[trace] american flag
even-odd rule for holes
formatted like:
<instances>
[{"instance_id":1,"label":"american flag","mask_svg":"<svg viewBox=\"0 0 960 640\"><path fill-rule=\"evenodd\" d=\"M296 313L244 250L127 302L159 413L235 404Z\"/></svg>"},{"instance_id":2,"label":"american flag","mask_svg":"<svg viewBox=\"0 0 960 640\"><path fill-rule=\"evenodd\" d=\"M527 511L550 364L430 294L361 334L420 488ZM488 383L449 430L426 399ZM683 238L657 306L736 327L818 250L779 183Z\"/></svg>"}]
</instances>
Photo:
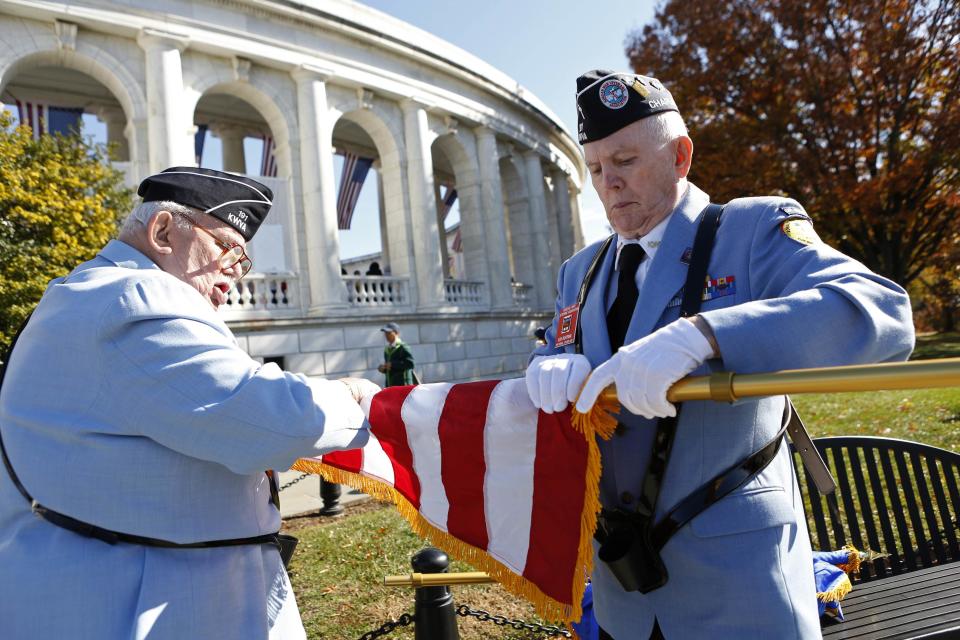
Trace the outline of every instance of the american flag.
<instances>
[{"instance_id":1,"label":"american flag","mask_svg":"<svg viewBox=\"0 0 960 640\"><path fill-rule=\"evenodd\" d=\"M345 230L350 229L353 214L367 175L373 163L373 159L362 157L350 152L345 152L338 194L337 207L338 229Z\"/></svg>"},{"instance_id":2,"label":"american flag","mask_svg":"<svg viewBox=\"0 0 960 640\"><path fill-rule=\"evenodd\" d=\"M458 384L440 383L388 388L374 395L364 408L371 424L371 436L365 448L299 460L293 468L321 474L331 481L346 483L380 499L392 501L415 530L451 554L491 574L510 591L531 601L546 619L579 620L580 605L592 559L592 537L598 509L599 453L592 424L573 427L570 410L552 414L539 413L528 397L524 378Z\"/></svg>"},{"instance_id":3,"label":"american flag","mask_svg":"<svg viewBox=\"0 0 960 640\"><path fill-rule=\"evenodd\" d=\"M24 102L17 100L16 102L20 124L31 127L34 139L39 139L41 135L54 134L71 135L79 132L83 108L76 108L53 106L38 102Z\"/></svg>"},{"instance_id":4,"label":"american flag","mask_svg":"<svg viewBox=\"0 0 960 640\"><path fill-rule=\"evenodd\" d=\"M267 177L276 177L277 173L277 166L275 156L275 144L274 140L271 136L263 135L263 145L261 159L260 175Z\"/></svg>"},{"instance_id":5,"label":"american flag","mask_svg":"<svg viewBox=\"0 0 960 640\"><path fill-rule=\"evenodd\" d=\"M202 155L208 126L207 124L201 124L197 126L197 130L195 134L194 147L195 145L195 161L198 167L201 166Z\"/></svg>"},{"instance_id":6,"label":"american flag","mask_svg":"<svg viewBox=\"0 0 960 640\"><path fill-rule=\"evenodd\" d=\"M442 185L442 189L444 190L440 203L440 216L441 220L446 220L457 198L457 190L451 185Z\"/></svg>"},{"instance_id":7,"label":"american flag","mask_svg":"<svg viewBox=\"0 0 960 640\"><path fill-rule=\"evenodd\" d=\"M446 220L457 198L457 190L451 185L441 185L444 192L439 205L440 209L441 220ZM462 243L461 228L458 227L451 245L452 250L457 253L462 253Z\"/></svg>"}]
</instances>

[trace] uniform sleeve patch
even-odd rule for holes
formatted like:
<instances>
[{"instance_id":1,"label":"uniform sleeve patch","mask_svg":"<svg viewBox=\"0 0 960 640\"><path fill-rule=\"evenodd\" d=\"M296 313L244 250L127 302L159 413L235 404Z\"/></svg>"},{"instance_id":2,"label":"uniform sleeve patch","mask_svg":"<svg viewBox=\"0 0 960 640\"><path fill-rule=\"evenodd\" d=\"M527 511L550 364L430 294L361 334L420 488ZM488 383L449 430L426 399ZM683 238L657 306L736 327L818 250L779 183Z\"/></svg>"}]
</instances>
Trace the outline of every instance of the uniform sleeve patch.
<instances>
[{"instance_id":1,"label":"uniform sleeve patch","mask_svg":"<svg viewBox=\"0 0 960 640\"><path fill-rule=\"evenodd\" d=\"M816 233L810 220L806 218L800 218L798 219L790 219L781 223L780 227L783 233L788 237L802 244L807 245L820 244L821 240Z\"/></svg>"}]
</instances>

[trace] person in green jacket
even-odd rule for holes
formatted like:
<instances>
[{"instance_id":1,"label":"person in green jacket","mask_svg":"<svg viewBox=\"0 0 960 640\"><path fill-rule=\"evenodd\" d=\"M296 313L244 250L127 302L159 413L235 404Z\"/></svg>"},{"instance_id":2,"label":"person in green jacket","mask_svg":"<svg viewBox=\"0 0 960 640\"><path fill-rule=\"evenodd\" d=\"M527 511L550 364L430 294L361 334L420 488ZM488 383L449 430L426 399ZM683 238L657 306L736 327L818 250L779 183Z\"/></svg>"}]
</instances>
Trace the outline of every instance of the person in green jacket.
<instances>
[{"instance_id":1,"label":"person in green jacket","mask_svg":"<svg viewBox=\"0 0 960 640\"><path fill-rule=\"evenodd\" d=\"M385 387L415 384L414 375L414 358L408 346L400 339L400 329L398 324L391 322L383 326L380 330L384 333L387 344L384 350L384 363L378 366L378 370L386 376Z\"/></svg>"}]
</instances>

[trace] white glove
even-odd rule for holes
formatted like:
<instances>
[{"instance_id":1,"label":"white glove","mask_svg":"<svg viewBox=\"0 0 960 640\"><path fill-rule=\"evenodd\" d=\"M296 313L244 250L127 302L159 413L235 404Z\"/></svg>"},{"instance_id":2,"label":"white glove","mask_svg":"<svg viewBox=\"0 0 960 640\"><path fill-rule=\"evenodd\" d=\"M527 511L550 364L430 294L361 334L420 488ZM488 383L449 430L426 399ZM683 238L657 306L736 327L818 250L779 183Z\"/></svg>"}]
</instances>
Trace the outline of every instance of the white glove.
<instances>
[{"instance_id":1,"label":"white glove","mask_svg":"<svg viewBox=\"0 0 960 640\"><path fill-rule=\"evenodd\" d=\"M363 378L351 378L340 378L339 381L346 385L355 401L362 406L369 403L372 396L381 391L381 387L370 381Z\"/></svg>"},{"instance_id":2,"label":"white glove","mask_svg":"<svg viewBox=\"0 0 960 640\"><path fill-rule=\"evenodd\" d=\"M691 321L681 318L645 337L621 348L606 362L596 368L583 390L575 408L582 413L588 412L603 389L612 383L616 384L617 393L620 403L631 413L648 418L676 416L676 407L666 399L666 394L671 385L688 374L713 355L714 350L709 341Z\"/></svg>"},{"instance_id":3,"label":"white glove","mask_svg":"<svg viewBox=\"0 0 960 640\"><path fill-rule=\"evenodd\" d=\"M541 356L534 359L527 368L525 377L527 389L534 406L548 414L561 411L570 403L575 400L584 382L591 372L591 366L589 360L581 354L561 354L553 356Z\"/></svg>"}]
</instances>

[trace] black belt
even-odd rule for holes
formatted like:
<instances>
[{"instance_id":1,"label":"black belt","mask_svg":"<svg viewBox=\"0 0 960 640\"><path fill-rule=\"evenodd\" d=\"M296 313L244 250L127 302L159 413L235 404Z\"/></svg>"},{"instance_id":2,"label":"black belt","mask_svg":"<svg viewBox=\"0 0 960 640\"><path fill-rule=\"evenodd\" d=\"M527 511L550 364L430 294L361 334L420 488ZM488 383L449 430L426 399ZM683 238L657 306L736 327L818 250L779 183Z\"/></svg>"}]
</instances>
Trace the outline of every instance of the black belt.
<instances>
[{"instance_id":1,"label":"black belt","mask_svg":"<svg viewBox=\"0 0 960 640\"><path fill-rule=\"evenodd\" d=\"M81 521L61 513L52 510L32 500L32 509L35 514L50 523L83 536L96 539L112 545L118 543L128 543L154 547L188 549L220 547L262 544L270 544L281 550L280 533L266 534L244 538L226 539L186 543L178 543L160 539L113 531Z\"/></svg>"}]
</instances>

